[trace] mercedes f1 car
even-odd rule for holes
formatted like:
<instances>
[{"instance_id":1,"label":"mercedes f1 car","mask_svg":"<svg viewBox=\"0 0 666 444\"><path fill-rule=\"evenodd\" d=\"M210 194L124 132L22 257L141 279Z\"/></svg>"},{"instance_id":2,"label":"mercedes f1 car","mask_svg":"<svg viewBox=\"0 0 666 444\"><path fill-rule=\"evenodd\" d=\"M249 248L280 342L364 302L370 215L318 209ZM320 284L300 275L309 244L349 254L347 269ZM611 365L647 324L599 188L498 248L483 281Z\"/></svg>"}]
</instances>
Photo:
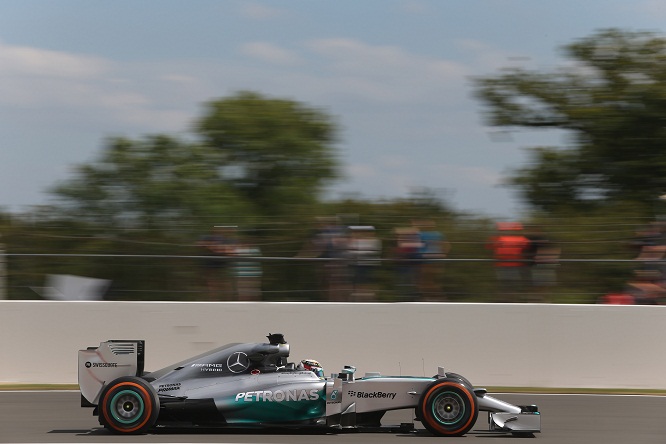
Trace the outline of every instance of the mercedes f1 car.
<instances>
[{"instance_id":1,"label":"mercedes f1 car","mask_svg":"<svg viewBox=\"0 0 666 444\"><path fill-rule=\"evenodd\" d=\"M93 414L99 417L99 423L112 432L120 434L144 433L156 427L299 427L314 426L326 428L334 432L349 429L381 429L383 415L390 410L415 409L415 418L432 434L440 436L457 436L466 434L475 425L479 411L488 412L489 431L528 435L540 431L540 412L535 405L516 406L490 396L485 389L475 387L463 376L440 369L434 377L386 376L371 372L357 379L354 366L346 366L338 373L326 378L315 360L297 364L289 362L290 347L282 334L268 334L268 343L232 343L153 372L144 372L145 344L144 340L111 340L78 352L78 375L82 407L94 407Z\"/></svg>"}]
</instances>

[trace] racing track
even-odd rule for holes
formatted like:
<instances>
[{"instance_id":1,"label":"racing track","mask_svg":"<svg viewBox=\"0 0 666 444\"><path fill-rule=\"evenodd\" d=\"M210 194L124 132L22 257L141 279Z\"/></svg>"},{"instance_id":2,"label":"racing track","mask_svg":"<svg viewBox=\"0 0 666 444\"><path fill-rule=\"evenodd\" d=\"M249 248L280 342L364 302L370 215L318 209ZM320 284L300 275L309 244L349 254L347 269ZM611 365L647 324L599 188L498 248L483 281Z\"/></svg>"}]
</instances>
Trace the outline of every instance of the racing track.
<instances>
[{"instance_id":1,"label":"racing track","mask_svg":"<svg viewBox=\"0 0 666 444\"><path fill-rule=\"evenodd\" d=\"M25 443L105 443L109 442L130 443L183 443L187 442L222 443L285 443L309 444L315 441L319 444L392 443L420 444L449 442L484 443L516 442L517 438L474 431L459 441L454 438L435 438L422 431L414 433L371 433L309 434L290 432L271 432L265 433L228 431L167 434L163 433L129 437L110 435L98 425L90 410L79 408L79 392L0 392L0 442ZM666 397L648 396L539 395L502 395L501 399L514 403L538 404L542 413L542 431L532 442L542 444L649 444L666 442ZM387 419L393 423L408 422L412 416L408 411L387 413ZM481 412L475 430L487 428L485 414Z\"/></svg>"}]
</instances>

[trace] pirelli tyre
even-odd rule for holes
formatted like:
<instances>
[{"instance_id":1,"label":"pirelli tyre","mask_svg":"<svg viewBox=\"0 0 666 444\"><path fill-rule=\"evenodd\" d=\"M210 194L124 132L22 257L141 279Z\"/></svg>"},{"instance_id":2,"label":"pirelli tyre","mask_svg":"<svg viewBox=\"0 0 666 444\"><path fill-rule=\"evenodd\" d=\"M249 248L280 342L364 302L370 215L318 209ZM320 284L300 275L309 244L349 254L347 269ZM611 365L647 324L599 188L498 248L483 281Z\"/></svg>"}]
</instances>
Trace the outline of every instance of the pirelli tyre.
<instances>
[{"instance_id":1,"label":"pirelli tyre","mask_svg":"<svg viewBox=\"0 0 666 444\"><path fill-rule=\"evenodd\" d=\"M468 432L474 425L478 416L478 401L472 387L468 387L457 378L441 378L430 384L421 396L417 408L417 416L421 421L426 429L436 436L461 436Z\"/></svg>"},{"instance_id":2,"label":"pirelli tyre","mask_svg":"<svg viewBox=\"0 0 666 444\"><path fill-rule=\"evenodd\" d=\"M142 434L156 423L160 408L159 399L154 388L144 380L137 377L122 377L113 381L105 387L100 396L99 406L99 422L112 432L119 434Z\"/></svg>"},{"instance_id":3,"label":"pirelli tyre","mask_svg":"<svg viewBox=\"0 0 666 444\"><path fill-rule=\"evenodd\" d=\"M473 389L474 387L468 379L459 374L451 372L446 372L446 377L450 379L457 379L459 380L468 387L468 388Z\"/></svg>"}]
</instances>

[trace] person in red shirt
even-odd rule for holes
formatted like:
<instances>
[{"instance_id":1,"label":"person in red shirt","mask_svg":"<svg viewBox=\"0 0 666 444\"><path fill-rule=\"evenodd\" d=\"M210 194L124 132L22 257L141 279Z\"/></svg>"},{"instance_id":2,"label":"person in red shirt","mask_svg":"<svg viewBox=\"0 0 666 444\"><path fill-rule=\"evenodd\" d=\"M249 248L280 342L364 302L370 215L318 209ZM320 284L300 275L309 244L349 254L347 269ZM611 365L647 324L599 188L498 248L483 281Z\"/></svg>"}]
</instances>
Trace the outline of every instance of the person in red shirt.
<instances>
[{"instance_id":1,"label":"person in red shirt","mask_svg":"<svg viewBox=\"0 0 666 444\"><path fill-rule=\"evenodd\" d=\"M489 246L492 249L498 281L503 299L502 302L515 302L519 294L523 292L528 272L528 261L525 260L525 252L530 242L528 238L523 235L522 231L523 229L522 224L514 222L497 223L498 234L490 239Z\"/></svg>"}]
</instances>

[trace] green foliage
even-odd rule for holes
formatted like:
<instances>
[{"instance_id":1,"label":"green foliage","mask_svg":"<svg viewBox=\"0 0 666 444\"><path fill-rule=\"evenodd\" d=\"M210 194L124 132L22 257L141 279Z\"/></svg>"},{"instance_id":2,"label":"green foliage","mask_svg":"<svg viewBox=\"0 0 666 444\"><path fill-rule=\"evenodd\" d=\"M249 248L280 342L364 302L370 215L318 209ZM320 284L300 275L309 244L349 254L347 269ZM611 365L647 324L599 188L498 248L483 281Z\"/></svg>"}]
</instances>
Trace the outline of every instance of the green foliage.
<instances>
[{"instance_id":1,"label":"green foliage","mask_svg":"<svg viewBox=\"0 0 666 444\"><path fill-rule=\"evenodd\" d=\"M300 242L307 236L299 230L286 229L276 236L276 230L266 228L274 222L292 227L306 227L306 214L319 204L319 195L324 185L337 177L339 166L334 150L336 127L328 114L293 101L267 98L254 92L241 92L230 97L212 101L206 105L204 115L196 121L194 138L182 140L166 135L157 135L135 140L120 137L108 140L101 155L96 161L78 166L73 177L54 187L51 192L59 199L44 218L85 227L92 235L72 239L68 247L51 243L55 250L86 254L89 249L118 254L144 254L167 255L202 255L210 252L196 247L196 240L216 225L237 225L243 241L251 240L263 245L263 255L295 255L294 235L301 235ZM78 272L114 281L113 297L127 299L130 290L140 292L142 298L171 299L163 290L157 294L151 289L167 288L180 298L188 298L191 290L199 297L202 279L199 260L164 259L147 267L140 259L95 258L97 268L93 274L75 260L63 265ZM291 268L270 263L265 277L279 290L281 278L291 273ZM43 271L36 258L32 263L35 276L43 276ZM279 251L288 244L292 251ZM51 266L51 273L61 272ZM20 271L14 270L13 276L18 277Z\"/></svg>"},{"instance_id":2,"label":"green foliage","mask_svg":"<svg viewBox=\"0 0 666 444\"><path fill-rule=\"evenodd\" d=\"M139 140L109 138L98 160L79 166L71 178L53 188L58 204L18 216L0 212L0 240L8 254L8 294L11 299L36 299L47 274L69 274L111 280L107 300L207 300L208 294L200 256L210 254L196 243L214 225L238 225L238 239L261 247L264 301L327 300L321 264L297 257L306 249L318 216L337 216L343 225L373 225L383 244L383 263L376 282L380 301L401 301L405 297L396 288L395 229L410 226L416 221L431 220L452 245L447 262L442 262L435 279L442 290L433 300L488 302L497 301L498 287L487 242L495 232L495 221L475 215L458 213L428 189L404 199L370 201L353 196L333 203L319 199L322 188L338 176L338 164L333 145L335 128L327 114L288 100L268 99L256 93L243 92L208 104L192 142L165 135L150 136ZM534 148L534 163L518 170L512 179L538 211L522 222L537 224L561 248L564 259L582 259L588 262L562 263L557 287L549 288L545 300L556 302L593 302L604 293L621 290L632 272L635 251L628 247L635 231L655 214L666 210L647 197L664 175L654 177L649 187L636 171L637 186L626 191L617 168L626 155L604 131L614 131L608 120L614 98L578 107L571 96L600 96L606 87L602 76L593 82L586 71L557 78L513 76L481 80L482 91L493 105L497 125L556 126L579 132L580 145L566 149ZM657 165L661 158L654 141L647 141L648 153L637 152L645 146L627 136L625 142L640 156ZM594 85L599 91L574 91L563 82L574 80ZM592 41L583 41L570 49L585 58ZM627 117L619 113L610 120L628 130ZM649 47L644 56L647 64L656 49ZM657 137L657 128L647 125L649 137ZM31 253L51 254L60 256L17 256ZM529 92L532 103L522 100ZM603 262L612 258L628 262ZM564 122L580 122L579 128ZM131 258L119 255L154 256Z\"/></svg>"},{"instance_id":3,"label":"green foliage","mask_svg":"<svg viewBox=\"0 0 666 444\"><path fill-rule=\"evenodd\" d=\"M136 141L120 138L109 139L100 159L96 162L79 166L74 177L55 187L52 192L59 198L59 209L65 217L81 221L87 221L102 226L141 229L153 229L172 224L186 225L196 223L200 218L223 219L240 214L252 214L251 205L240 198L236 191L218 176L219 153L205 146L179 141L167 136L155 136Z\"/></svg>"},{"instance_id":4,"label":"green foliage","mask_svg":"<svg viewBox=\"0 0 666 444\"><path fill-rule=\"evenodd\" d=\"M203 137L206 144L217 149L227 171L226 181L248 199L265 215L285 214L297 208L307 207L316 203L323 186L338 176L338 164L333 147L336 129L329 116L323 112L289 100L270 99L253 92L241 92L231 97L210 102L206 106L204 115L197 123L197 130Z\"/></svg>"},{"instance_id":5,"label":"green foliage","mask_svg":"<svg viewBox=\"0 0 666 444\"><path fill-rule=\"evenodd\" d=\"M666 153L663 149L666 139L664 120L666 112L666 39L650 33L605 30L566 46L563 51L573 62L568 68L549 73L534 72L521 69L511 69L500 75L476 79L476 94L487 107L488 122L492 125L523 128L552 128L568 131L574 144L563 151L553 148L533 148L529 165L515 171L509 184L518 187L526 201L536 208L550 211L565 207L584 209L619 201L651 203L666 190Z\"/></svg>"},{"instance_id":6,"label":"green foliage","mask_svg":"<svg viewBox=\"0 0 666 444\"><path fill-rule=\"evenodd\" d=\"M103 225L150 229L170 224L193 226L205 219L208 227L216 223L228 223L239 216L246 220L258 217L282 215L300 211L317 203L322 186L337 177L338 164L333 149L335 128L328 115L292 101L265 98L255 93L243 92L229 98L210 102L204 115L196 125L201 142L183 141L164 135L151 136L140 140L117 138L108 140L100 160L78 166L74 177L53 188L52 193L59 198L58 209L68 217Z\"/></svg>"}]
</instances>

